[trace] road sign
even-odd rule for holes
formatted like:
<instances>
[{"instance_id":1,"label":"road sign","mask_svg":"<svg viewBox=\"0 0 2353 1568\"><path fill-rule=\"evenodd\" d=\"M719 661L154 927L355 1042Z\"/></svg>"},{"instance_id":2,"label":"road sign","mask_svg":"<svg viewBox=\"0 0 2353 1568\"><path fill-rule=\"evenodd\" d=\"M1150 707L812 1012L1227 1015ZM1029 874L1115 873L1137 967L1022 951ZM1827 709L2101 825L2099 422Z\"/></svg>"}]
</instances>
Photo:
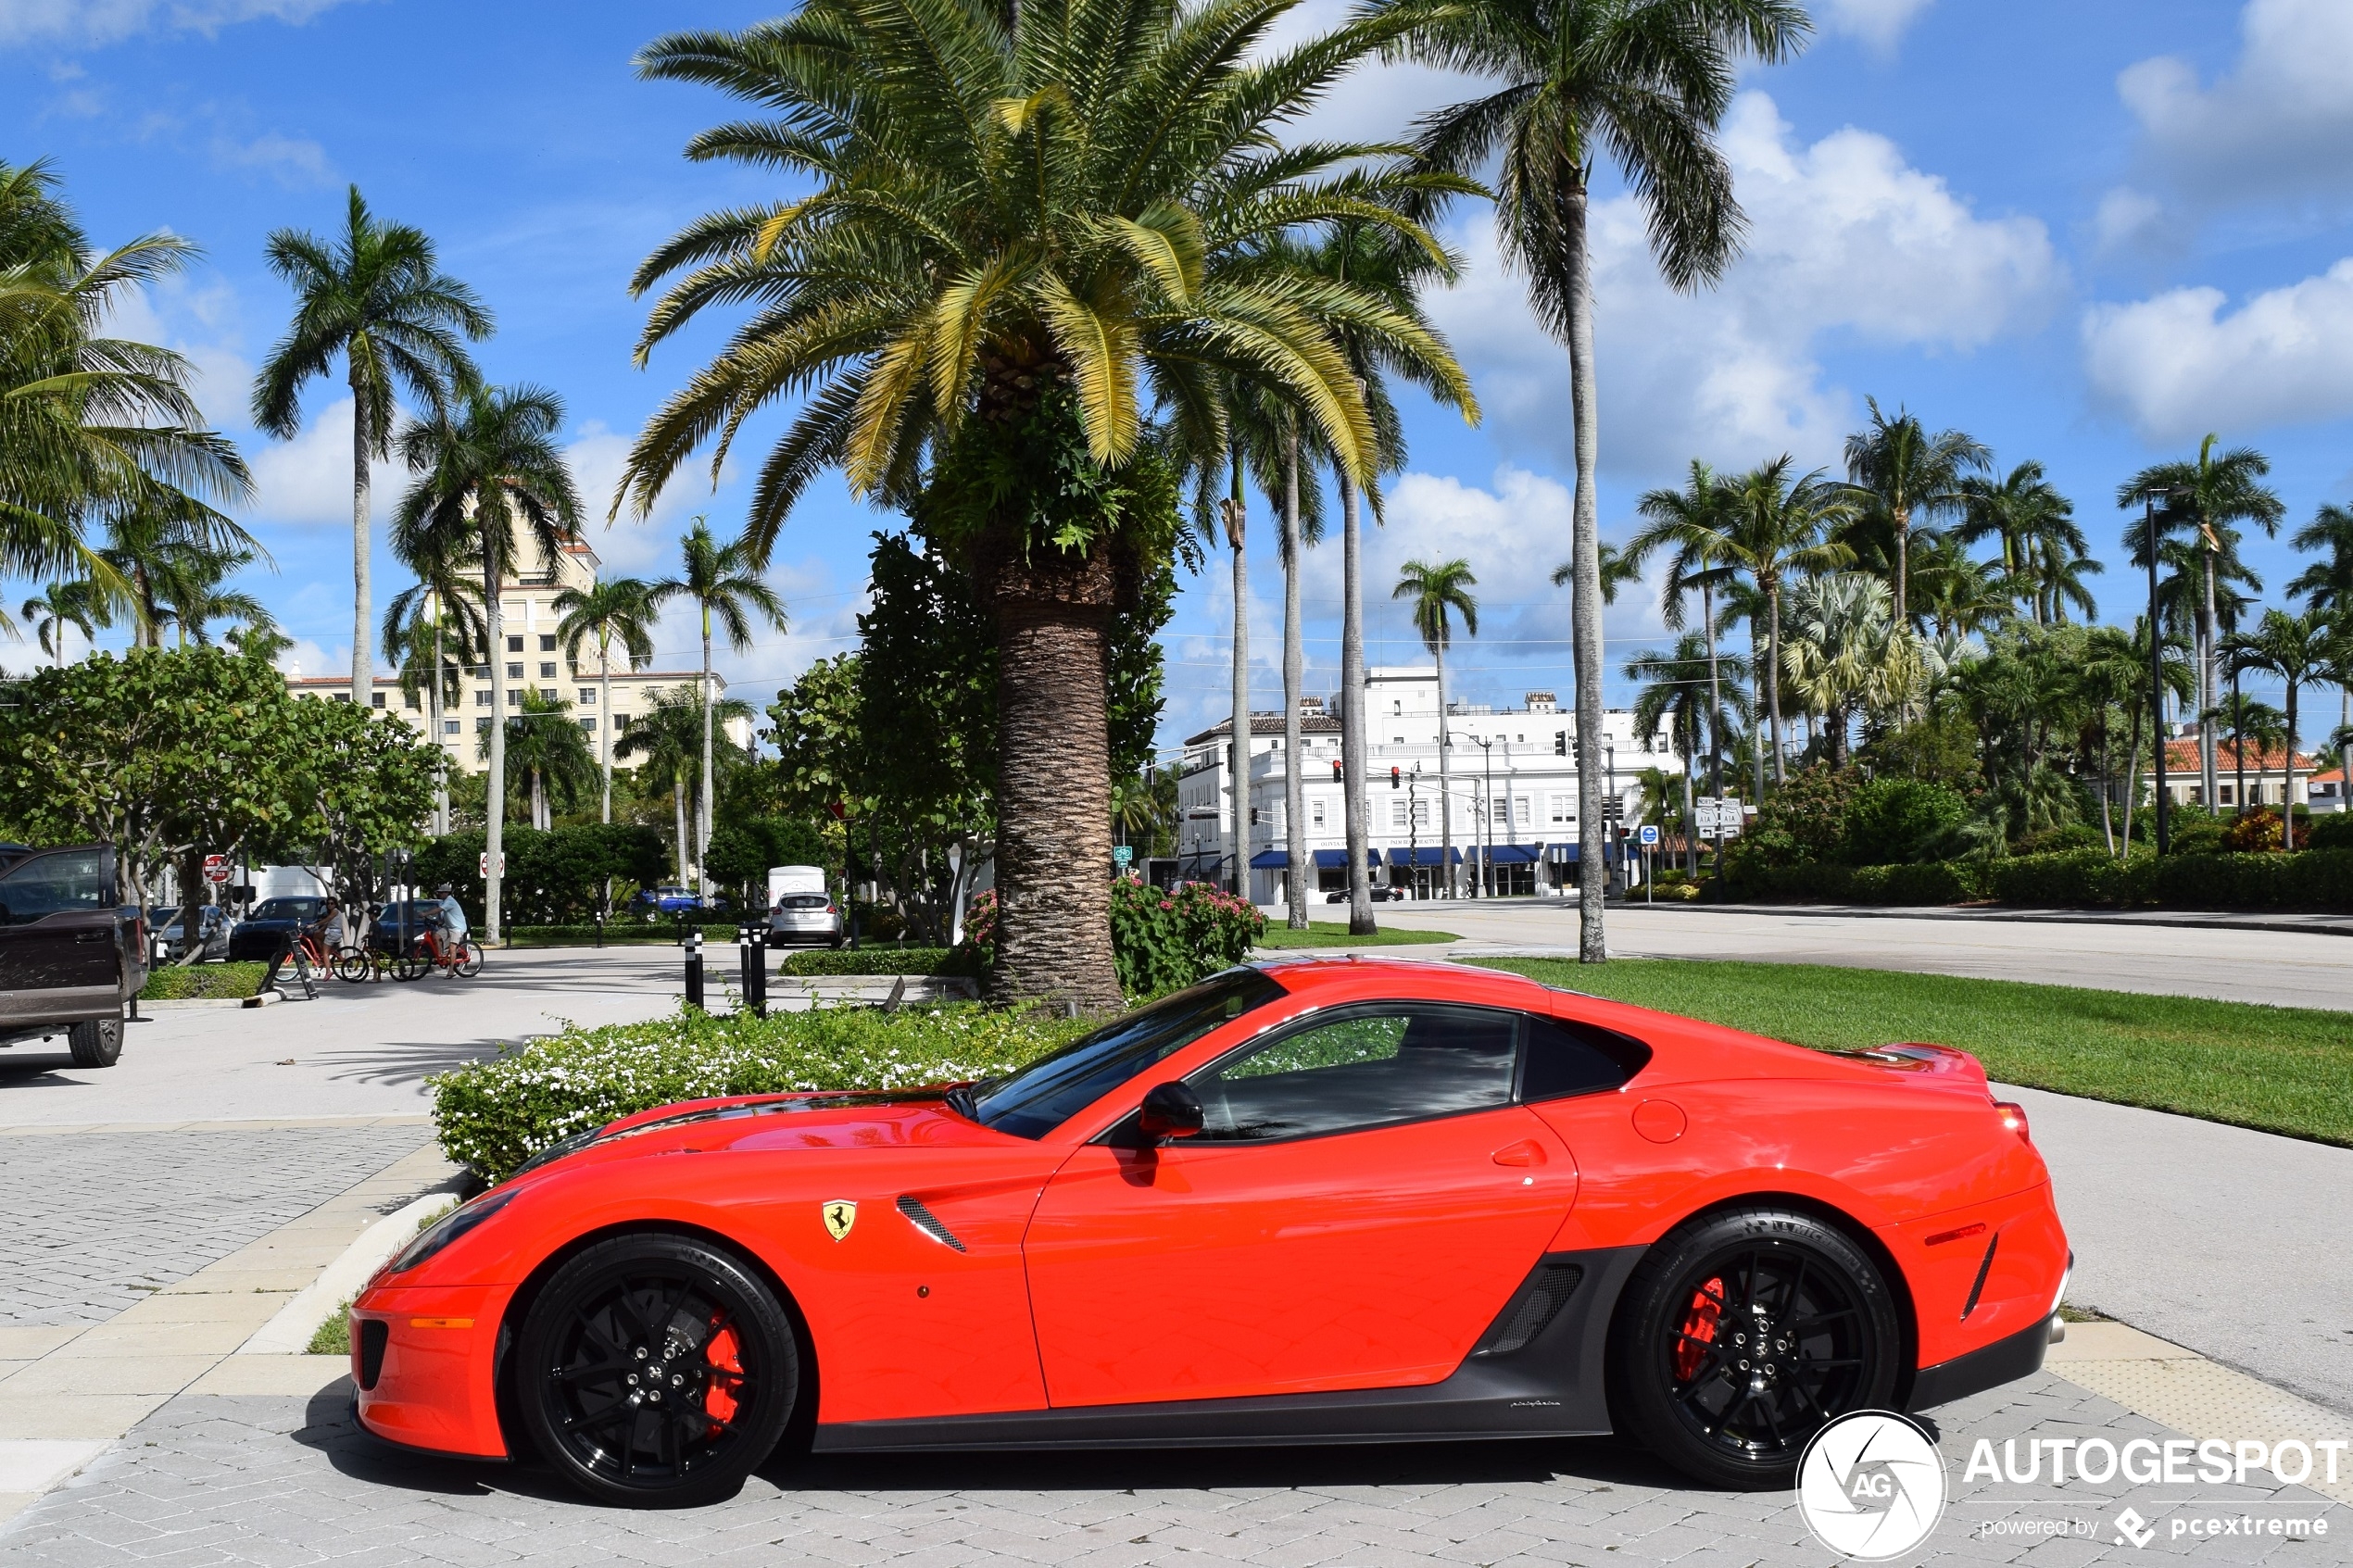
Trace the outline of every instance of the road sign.
<instances>
[{"instance_id":1,"label":"road sign","mask_svg":"<svg viewBox=\"0 0 2353 1568\"><path fill-rule=\"evenodd\" d=\"M489 858L486 850L478 854L478 876L486 880L489 873ZM500 854L499 873L503 880L507 873L507 859L503 849Z\"/></svg>"},{"instance_id":2,"label":"road sign","mask_svg":"<svg viewBox=\"0 0 2353 1568\"><path fill-rule=\"evenodd\" d=\"M1656 846L1661 838L1658 825L1646 823L1641 826L1639 832L1639 841L1642 847L1649 847Z\"/></svg>"},{"instance_id":3,"label":"road sign","mask_svg":"<svg viewBox=\"0 0 2353 1568\"><path fill-rule=\"evenodd\" d=\"M230 880L232 872L228 857L220 854L209 854L205 857L203 871L204 879L208 883L217 885L226 884Z\"/></svg>"},{"instance_id":4,"label":"road sign","mask_svg":"<svg viewBox=\"0 0 2353 1568\"><path fill-rule=\"evenodd\" d=\"M1699 805L1694 808L1694 820L1697 832L1704 835L1711 835L1718 832L1721 820L1718 809L1712 805Z\"/></svg>"},{"instance_id":5,"label":"road sign","mask_svg":"<svg viewBox=\"0 0 2353 1568\"><path fill-rule=\"evenodd\" d=\"M1115 867L1125 870L1132 861L1135 854L1131 846L1119 845L1113 847L1113 858Z\"/></svg>"}]
</instances>

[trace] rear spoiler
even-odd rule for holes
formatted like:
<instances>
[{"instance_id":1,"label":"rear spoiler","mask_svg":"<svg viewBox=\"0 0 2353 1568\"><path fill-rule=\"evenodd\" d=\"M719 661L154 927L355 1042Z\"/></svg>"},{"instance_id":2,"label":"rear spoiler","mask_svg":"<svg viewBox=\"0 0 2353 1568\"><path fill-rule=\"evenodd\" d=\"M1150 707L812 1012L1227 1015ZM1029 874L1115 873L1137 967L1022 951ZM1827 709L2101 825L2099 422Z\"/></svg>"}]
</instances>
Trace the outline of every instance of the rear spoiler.
<instances>
[{"instance_id":1,"label":"rear spoiler","mask_svg":"<svg viewBox=\"0 0 2353 1568\"><path fill-rule=\"evenodd\" d=\"M1920 1073L1983 1087L1989 1083L1982 1063L1971 1054L1950 1047L1929 1043L1908 1042L1890 1045L1851 1054L1854 1058L1904 1072Z\"/></svg>"}]
</instances>

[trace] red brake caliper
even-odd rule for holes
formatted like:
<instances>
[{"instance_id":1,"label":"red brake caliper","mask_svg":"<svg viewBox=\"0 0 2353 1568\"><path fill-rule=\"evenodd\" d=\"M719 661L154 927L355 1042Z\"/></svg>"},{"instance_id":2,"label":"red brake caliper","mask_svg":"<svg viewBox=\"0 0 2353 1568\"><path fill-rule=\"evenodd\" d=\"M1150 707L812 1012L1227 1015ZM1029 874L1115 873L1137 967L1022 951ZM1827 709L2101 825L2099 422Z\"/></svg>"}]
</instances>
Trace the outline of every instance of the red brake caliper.
<instances>
[{"instance_id":1,"label":"red brake caliper","mask_svg":"<svg viewBox=\"0 0 2353 1568\"><path fill-rule=\"evenodd\" d=\"M743 1378L738 1335L731 1324L711 1335L705 1347L705 1358L715 1372L703 1399L706 1412L719 1421L731 1421L739 1407L736 1392ZM709 1436L718 1436L722 1429L713 1425Z\"/></svg>"},{"instance_id":2,"label":"red brake caliper","mask_svg":"<svg viewBox=\"0 0 2353 1568\"><path fill-rule=\"evenodd\" d=\"M1704 1364L1708 1348L1714 1344L1721 1316L1724 1287L1721 1278L1711 1278L1694 1293L1680 1327L1680 1336L1672 1352L1671 1364L1678 1383L1687 1383L1696 1376Z\"/></svg>"}]
</instances>

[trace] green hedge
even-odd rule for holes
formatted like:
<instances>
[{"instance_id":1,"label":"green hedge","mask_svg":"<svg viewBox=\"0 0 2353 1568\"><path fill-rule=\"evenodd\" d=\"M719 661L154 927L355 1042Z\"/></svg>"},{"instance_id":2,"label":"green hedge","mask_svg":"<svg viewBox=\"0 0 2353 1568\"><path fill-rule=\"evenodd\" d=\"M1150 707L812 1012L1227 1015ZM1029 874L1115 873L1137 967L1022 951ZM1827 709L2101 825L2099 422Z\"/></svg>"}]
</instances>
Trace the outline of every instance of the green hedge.
<instances>
[{"instance_id":1,"label":"green hedge","mask_svg":"<svg viewBox=\"0 0 2353 1568\"><path fill-rule=\"evenodd\" d=\"M1818 862L1746 868L1739 883L1728 890L1735 897L1906 905L1994 901L2029 907L2353 912L2353 849L2323 849L2266 854L2177 853L2161 859L2139 853L2124 864L2100 847L1992 859L1853 868Z\"/></svg>"},{"instance_id":2,"label":"green hedge","mask_svg":"<svg viewBox=\"0 0 2353 1568\"><path fill-rule=\"evenodd\" d=\"M502 935L509 946L517 947L597 946L598 928L592 924L509 927ZM658 926L634 921L615 920L604 928L605 945L676 945L680 939L677 931L665 923ZM706 934L707 944L716 940Z\"/></svg>"},{"instance_id":3,"label":"green hedge","mask_svg":"<svg viewBox=\"0 0 2353 1568\"><path fill-rule=\"evenodd\" d=\"M1877 865L1856 868L1849 878L1850 896L1857 902L1899 905L1931 905L1982 901L1990 896L1987 862L1971 859L1909 864Z\"/></svg>"},{"instance_id":4,"label":"green hedge","mask_svg":"<svg viewBox=\"0 0 2353 1568\"><path fill-rule=\"evenodd\" d=\"M536 1149L642 1110L683 1100L721 1096L826 1089L891 1088L972 1080L1006 1072L1094 1028L1092 1022L1052 1019L1037 1010L1018 1012L958 1006L884 1014L870 1009L823 1009L753 1019L741 1014L712 1016L689 1010L647 1022L565 1030L431 1078L434 1120L444 1153L490 1182L502 1180Z\"/></svg>"},{"instance_id":5,"label":"green hedge","mask_svg":"<svg viewBox=\"0 0 2353 1568\"><path fill-rule=\"evenodd\" d=\"M138 996L147 1001L251 997L258 995L270 966L266 962L242 961L168 967L155 970Z\"/></svg>"},{"instance_id":6,"label":"green hedge","mask_svg":"<svg viewBox=\"0 0 2353 1568\"><path fill-rule=\"evenodd\" d=\"M948 975L985 979L988 966L984 955L968 946L956 948L912 947L868 947L856 950L813 949L793 953L780 967L780 973L798 976L917 975Z\"/></svg>"}]
</instances>

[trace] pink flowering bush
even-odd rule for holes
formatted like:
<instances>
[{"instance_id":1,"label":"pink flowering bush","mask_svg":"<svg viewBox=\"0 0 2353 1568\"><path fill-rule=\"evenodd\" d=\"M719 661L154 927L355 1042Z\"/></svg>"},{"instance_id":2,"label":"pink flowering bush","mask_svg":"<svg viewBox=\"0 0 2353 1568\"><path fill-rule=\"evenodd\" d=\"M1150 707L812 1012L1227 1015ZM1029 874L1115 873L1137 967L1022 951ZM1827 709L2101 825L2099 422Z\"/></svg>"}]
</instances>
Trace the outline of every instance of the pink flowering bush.
<instances>
[{"instance_id":1,"label":"pink flowering bush","mask_svg":"<svg viewBox=\"0 0 2353 1568\"><path fill-rule=\"evenodd\" d=\"M1111 923L1118 977L1124 992L1130 997L1151 997L1180 988L1243 960L1265 928L1265 916L1251 904L1206 884L1190 883L1167 890L1151 887L1134 876L1121 876L1112 885ZM994 891L979 894L967 908L965 942L993 960L998 905Z\"/></svg>"}]
</instances>

